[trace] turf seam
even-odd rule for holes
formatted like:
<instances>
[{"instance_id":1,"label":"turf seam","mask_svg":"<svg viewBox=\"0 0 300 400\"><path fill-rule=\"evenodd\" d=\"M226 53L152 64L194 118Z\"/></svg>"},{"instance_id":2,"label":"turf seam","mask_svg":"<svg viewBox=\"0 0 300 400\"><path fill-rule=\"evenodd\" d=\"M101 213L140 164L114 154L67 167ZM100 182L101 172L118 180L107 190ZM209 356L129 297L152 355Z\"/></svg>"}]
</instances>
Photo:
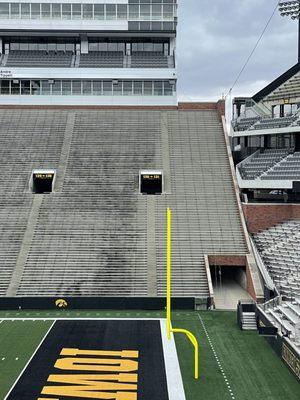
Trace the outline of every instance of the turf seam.
<instances>
[{"instance_id":1,"label":"turf seam","mask_svg":"<svg viewBox=\"0 0 300 400\"><path fill-rule=\"evenodd\" d=\"M208 341L210 347L213 353L214 357L221 372L226 385L227 389L232 400L235 400L236 398L234 394L226 374L221 363L219 358L216 352L213 344L209 334L207 330L203 320L201 316L198 313L198 317L202 326L206 337Z\"/></svg>"}]
</instances>

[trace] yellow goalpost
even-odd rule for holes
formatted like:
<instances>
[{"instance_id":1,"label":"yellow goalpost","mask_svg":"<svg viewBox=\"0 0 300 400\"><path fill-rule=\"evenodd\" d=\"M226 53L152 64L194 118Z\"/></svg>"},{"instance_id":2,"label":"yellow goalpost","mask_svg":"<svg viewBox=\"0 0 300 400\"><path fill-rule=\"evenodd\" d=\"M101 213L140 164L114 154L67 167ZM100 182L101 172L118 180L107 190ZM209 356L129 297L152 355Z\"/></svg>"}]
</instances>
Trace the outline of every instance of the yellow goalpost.
<instances>
[{"instance_id":1,"label":"yellow goalpost","mask_svg":"<svg viewBox=\"0 0 300 400\"><path fill-rule=\"evenodd\" d=\"M167 210L167 306L166 310L167 316L167 332L168 340L172 339L171 338L171 333L178 333L185 334L191 342L194 347L194 375L195 379L199 379L199 347L198 342L195 336L189 331L184 329L172 328L171 323L171 253L172 249L171 244L172 236L171 238L172 230L172 213L169 207Z\"/></svg>"}]
</instances>

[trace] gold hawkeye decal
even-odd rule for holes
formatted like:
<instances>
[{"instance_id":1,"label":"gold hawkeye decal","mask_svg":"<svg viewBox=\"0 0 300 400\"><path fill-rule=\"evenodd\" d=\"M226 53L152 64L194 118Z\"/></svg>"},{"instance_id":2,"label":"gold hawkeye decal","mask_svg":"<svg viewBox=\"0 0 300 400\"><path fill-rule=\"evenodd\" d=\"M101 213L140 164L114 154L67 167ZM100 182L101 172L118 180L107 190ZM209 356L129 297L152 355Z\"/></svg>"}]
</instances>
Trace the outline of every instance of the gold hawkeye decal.
<instances>
[{"instance_id":1,"label":"gold hawkeye decal","mask_svg":"<svg viewBox=\"0 0 300 400\"><path fill-rule=\"evenodd\" d=\"M127 350L119 351L87 350L82 350L74 348L63 348L60 354L60 358L55 363L54 368L58 370L56 374L50 374L47 380L47 385L42 388L41 395L37 400L61 400L69 397L83 399L124 400L137 400L138 366L138 360L139 352Z\"/></svg>"}]
</instances>

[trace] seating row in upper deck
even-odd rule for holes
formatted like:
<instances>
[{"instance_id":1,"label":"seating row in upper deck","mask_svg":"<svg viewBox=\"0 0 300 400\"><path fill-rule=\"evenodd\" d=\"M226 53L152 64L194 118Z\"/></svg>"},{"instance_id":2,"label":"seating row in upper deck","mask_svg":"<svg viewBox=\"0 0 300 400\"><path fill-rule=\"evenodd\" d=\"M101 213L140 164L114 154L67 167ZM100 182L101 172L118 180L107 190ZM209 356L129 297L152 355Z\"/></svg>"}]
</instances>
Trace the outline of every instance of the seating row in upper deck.
<instances>
[{"instance_id":1,"label":"seating row in upper deck","mask_svg":"<svg viewBox=\"0 0 300 400\"><path fill-rule=\"evenodd\" d=\"M30 50L14 50L7 54L2 56L0 65L4 67L36 67L53 67L58 68L62 67L66 68L71 67L94 68L167 68L174 68L174 58L171 56L166 56L163 52L153 51L138 51L134 52L130 55L126 55L121 51L91 51L87 54L76 54L70 51L52 51Z\"/></svg>"}]
</instances>

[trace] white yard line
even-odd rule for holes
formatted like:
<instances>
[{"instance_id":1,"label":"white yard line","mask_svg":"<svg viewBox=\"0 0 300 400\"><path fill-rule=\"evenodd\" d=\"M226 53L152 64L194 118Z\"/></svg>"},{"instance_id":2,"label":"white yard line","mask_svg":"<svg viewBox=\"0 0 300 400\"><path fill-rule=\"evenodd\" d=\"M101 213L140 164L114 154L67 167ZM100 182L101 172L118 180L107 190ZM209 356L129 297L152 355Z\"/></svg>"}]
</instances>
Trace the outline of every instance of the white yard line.
<instances>
[{"instance_id":1,"label":"white yard line","mask_svg":"<svg viewBox=\"0 0 300 400\"><path fill-rule=\"evenodd\" d=\"M167 339L166 321L165 319L160 320L163 349L165 363L165 367L167 382L169 396L169 400L185 400L185 394L182 379L179 363L175 342L173 333L170 340Z\"/></svg>"},{"instance_id":2,"label":"white yard line","mask_svg":"<svg viewBox=\"0 0 300 400\"><path fill-rule=\"evenodd\" d=\"M202 326L209 343L209 345L211 349L216 360L218 366L221 372L226 385L232 400L235 400L236 398L234 394L229 381L224 370L219 358L216 352L213 344L211 340L208 332L205 325L203 320L201 316L198 313L198 317Z\"/></svg>"},{"instance_id":3,"label":"white yard line","mask_svg":"<svg viewBox=\"0 0 300 400\"><path fill-rule=\"evenodd\" d=\"M5 396L4 400L6 400L12 391L13 389L16 385L22 375L28 366L39 349L44 341L51 330L54 324L55 324L55 320L51 325L50 327L44 336L34 352L25 366L21 372L6 396Z\"/></svg>"}]
</instances>

